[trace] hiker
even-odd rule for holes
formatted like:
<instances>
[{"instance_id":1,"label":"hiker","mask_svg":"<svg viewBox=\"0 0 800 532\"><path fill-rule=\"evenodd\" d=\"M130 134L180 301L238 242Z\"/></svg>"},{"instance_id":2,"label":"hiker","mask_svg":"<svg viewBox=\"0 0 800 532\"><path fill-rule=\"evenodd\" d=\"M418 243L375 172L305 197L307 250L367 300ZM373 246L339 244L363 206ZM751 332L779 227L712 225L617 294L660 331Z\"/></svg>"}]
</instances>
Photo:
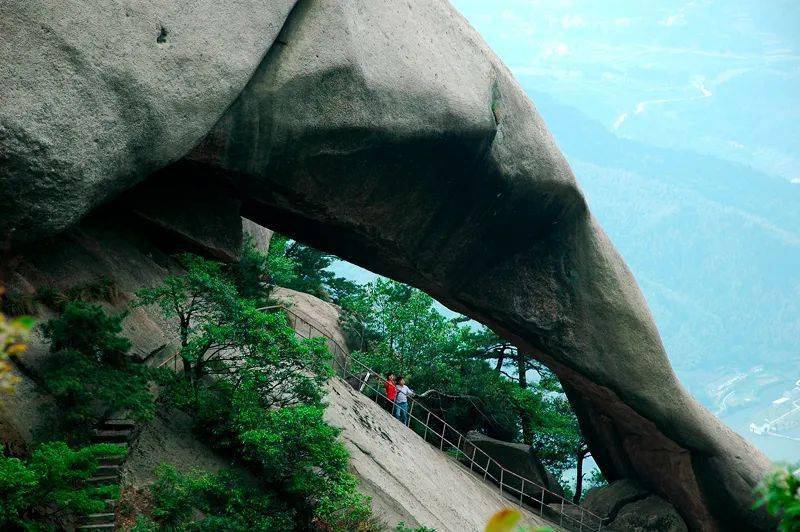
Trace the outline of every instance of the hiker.
<instances>
[{"instance_id":1,"label":"hiker","mask_svg":"<svg viewBox=\"0 0 800 532\"><path fill-rule=\"evenodd\" d=\"M399 376L397 379L395 406L395 417L407 426L409 425L408 404L408 399L414 395L414 392L405 384L405 380L403 376Z\"/></svg>"},{"instance_id":2,"label":"hiker","mask_svg":"<svg viewBox=\"0 0 800 532\"><path fill-rule=\"evenodd\" d=\"M396 378L394 374L390 372L386 377L384 384L385 390L385 395L388 400L388 405L383 405L390 413L394 412L395 401L397 394Z\"/></svg>"}]
</instances>

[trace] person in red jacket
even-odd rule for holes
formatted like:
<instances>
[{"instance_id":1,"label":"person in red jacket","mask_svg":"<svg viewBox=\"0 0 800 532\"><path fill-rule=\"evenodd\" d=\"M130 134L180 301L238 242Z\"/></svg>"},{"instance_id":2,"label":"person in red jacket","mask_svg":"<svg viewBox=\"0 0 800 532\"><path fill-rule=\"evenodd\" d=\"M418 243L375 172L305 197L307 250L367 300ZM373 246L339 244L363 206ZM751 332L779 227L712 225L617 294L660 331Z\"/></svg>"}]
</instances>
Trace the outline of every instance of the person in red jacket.
<instances>
[{"instance_id":1,"label":"person in red jacket","mask_svg":"<svg viewBox=\"0 0 800 532\"><path fill-rule=\"evenodd\" d=\"M388 398L389 403L390 404L386 405L389 412L393 414L394 410L394 403L396 399L397 393L396 377L393 373L389 373L386 378L384 385L386 398Z\"/></svg>"}]
</instances>

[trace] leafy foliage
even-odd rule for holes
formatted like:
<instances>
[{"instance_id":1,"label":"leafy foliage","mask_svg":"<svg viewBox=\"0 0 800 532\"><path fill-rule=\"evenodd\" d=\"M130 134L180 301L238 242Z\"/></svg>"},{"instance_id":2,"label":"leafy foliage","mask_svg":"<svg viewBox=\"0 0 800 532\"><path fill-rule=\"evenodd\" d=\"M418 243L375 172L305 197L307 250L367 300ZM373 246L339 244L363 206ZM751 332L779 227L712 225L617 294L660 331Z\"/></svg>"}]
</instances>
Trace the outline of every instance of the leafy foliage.
<instances>
[{"instance_id":1,"label":"leafy foliage","mask_svg":"<svg viewBox=\"0 0 800 532\"><path fill-rule=\"evenodd\" d=\"M267 266L269 278L272 283L284 287L291 288L298 285L298 276L295 271L296 263L294 259L287 255L287 248L289 244L289 238L274 232L270 241L268 256Z\"/></svg>"},{"instance_id":2,"label":"leafy foliage","mask_svg":"<svg viewBox=\"0 0 800 532\"><path fill-rule=\"evenodd\" d=\"M132 345L128 339L120 335L123 316L108 316L98 305L81 302L68 302L61 315L42 324L42 332L50 342L51 354L43 364L41 374L45 386L55 400L57 411L52 414L46 426L49 437L62 437L71 442L83 442L87 440L92 429L105 412L128 410L133 419L144 420L152 418L154 407L153 398L148 387L150 376L146 368L131 361L126 354Z\"/></svg>"},{"instance_id":3,"label":"leafy foliage","mask_svg":"<svg viewBox=\"0 0 800 532\"><path fill-rule=\"evenodd\" d=\"M33 325L33 320L29 317L18 317L10 319L0 312L0 393L4 393L12 392L17 381L16 377L11 375L12 365L9 359L10 356L16 356L25 352L26 348L25 340L26 342L30 330ZM0 296L3 296L3 290L0 285Z\"/></svg>"},{"instance_id":4,"label":"leafy foliage","mask_svg":"<svg viewBox=\"0 0 800 532\"><path fill-rule=\"evenodd\" d=\"M115 486L89 486L86 482L93 474L101 457L121 456L125 452L122 447L108 444L94 445L78 449L71 449L63 442L49 442L38 447L27 461L0 455L0 528L7 529L18 527L31 530L55 529L61 521L75 515L99 512L105 507L105 500L117 496Z\"/></svg>"},{"instance_id":5,"label":"leafy foliage","mask_svg":"<svg viewBox=\"0 0 800 532\"><path fill-rule=\"evenodd\" d=\"M767 476L757 490L759 498L756 504L757 507L763 506L771 514L780 518L779 531L787 532L800 530L800 465L796 466L774 471Z\"/></svg>"},{"instance_id":6,"label":"leafy foliage","mask_svg":"<svg viewBox=\"0 0 800 532\"><path fill-rule=\"evenodd\" d=\"M291 241L288 237L275 233L270 241L269 258L268 264L271 279L274 284L314 295L322 299L336 301L345 294L355 289L357 285L353 282L337 276L327 269L337 257L295 241Z\"/></svg>"},{"instance_id":7,"label":"leafy foliage","mask_svg":"<svg viewBox=\"0 0 800 532\"><path fill-rule=\"evenodd\" d=\"M239 266L231 268L191 255L183 255L181 260L186 269L185 275L166 278L162 284L139 292L140 304L158 306L166 318L172 321L181 340L180 356L185 370L165 380L164 400L193 414L197 428L216 447L234 456L258 475L261 491L270 494L269 504L288 515L295 529L305 529L315 522L332 530L367 530L371 521L368 500L358 493L355 479L348 471L347 452L336 438L338 432L323 421L322 384L330 375L330 356L322 339L298 340L282 312L257 309L257 302L265 295L245 288L254 287L252 269ZM186 521L186 506L201 510L205 503L192 496L189 501L177 500L168 513L182 523ZM189 483L196 487L197 481L183 478L164 485L180 491ZM165 521L166 514L154 519ZM202 526L195 522L187 528ZM234 518L226 514L218 519Z\"/></svg>"},{"instance_id":8,"label":"leafy foliage","mask_svg":"<svg viewBox=\"0 0 800 532\"><path fill-rule=\"evenodd\" d=\"M595 468L591 472L584 482L584 489L585 487L584 495L593 489L599 488L609 485L607 480L599 469Z\"/></svg>"},{"instance_id":9,"label":"leafy foliage","mask_svg":"<svg viewBox=\"0 0 800 532\"><path fill-rule=\"evenodd\" d=\"M280 502L249 485L248 481L230 471L223 471L213 474L196 471L184 474L167 464L162 464L156 470L156 480L150 488L154 503L152 518L141 516L132 530L138 532L161 530L208 530L247 531L251 530L280 531L292 529L291 515Z\"/></svg>"},{"instance_id":10,"label":"leafy foliage","mask_svg":"<svg viewBox=\"0 0 800 532\"><path fill-rule=\"evenodd\" d=\"M270 290L268 282L271 270L270 257L257 249L253 239L250 235L246 235L242 247L241 255L239 261L230 265L232 272L231 278L235 285L238 292L242 298L249 299L262 306L266 306L269 301L269 294Z\"/></svg>"},{"instance_id":11,"label":"leafy foliage","mask_svg":"<svg viewBox=\"0 0 800 532\"><path fill-rule=\"evenodd\" d=\"M140 305L157 305L165 317L173 322L181 341L180 356L184 369L183 385L192 385L190 397L197 396L200 380L206 376L225 377L225 381L236 387L245 387L256 392L270 408L318 401L321 395L320 386L330 374L329 363L330 356L321 340L298 340L283 314L273 309L270 313L258 309L259 298L245 299L237 286L244 284L235 275L225 271L221 264L188 254L180 258L186 269L185 275L167 277L161 285L139 291Z\"/></svg>"}]
</instances>

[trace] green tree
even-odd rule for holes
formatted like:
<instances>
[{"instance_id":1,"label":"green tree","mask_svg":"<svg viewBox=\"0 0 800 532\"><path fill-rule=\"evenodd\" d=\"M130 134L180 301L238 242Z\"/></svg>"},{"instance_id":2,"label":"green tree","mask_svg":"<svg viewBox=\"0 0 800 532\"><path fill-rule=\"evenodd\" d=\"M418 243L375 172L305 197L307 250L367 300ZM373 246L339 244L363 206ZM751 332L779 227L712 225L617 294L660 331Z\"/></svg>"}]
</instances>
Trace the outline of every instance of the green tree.
<instances>
[{"instance_id":1,"label":"green tree","mask_svg":"<svg viewBox=\"0 0 800 532\"><path fill-rule=\"evenodd\" d=\"M335 256L321 251L279 234L275 232L270 242L268 265L271 282L276 285L311 294L322 299L337 302L359 288L356 283L337 276L327 268L336 260Z\"/></svg>"},{"instance_id":2,"label":"green tree","mask_svg":"<svg viewBox=\"0 0 800 532\"><path fill-rule=\"evenodd\" d=\"M271 267L269 255L257 249L253 239L250 235L246 235L243 244L239 261L230 264L231 278L242 298L254 301L258 305L265 306L269 304L270 284L270 275Z\"/></svg>"},{"instance_id":3,"label":"green tree","mask_svg":"<svg viewBox=\"0 0 800 532\"><path fill-rule=\"evenodd\" d=\"M348 470L347 453L336 437L339 432L323 422L322 385L331 374L329 353L323 339L299 340L281 311L259 309L236 278L241 270L185 254L181 259L186 270L184 275L168 277L160 285L140 291L140 304L158 306L166 318L173 322L181 342L180 356L185 370L161 382L167 385L163 396L170 404L185 409L195 417L198 428L212 445L232 455L255 472L263 492L271 494L292 518L295 529L305 530L315 521L332 530L356 530L370 520L368 501L358 493L355 480ZM171 515L182 522L187 507L202 509L197 500L190 497L188 501L177 500ZM165 522L166 516L154 517Z\"/></svg>"},{"instance_id":4,"label":"green tree","mask_svg":"<svg viewBox=\"0 0 800 532\"><path fill-rule=\"evenodd\" d=\"M51 530L63 527L64 522L77 515L100 512L105 506L105 500L118 497L116 486L92 486L86 482L94 473L101 458L120 456L125 453L125 449L119 446L106 444L93 445L73 450L63 442L48 442L35 449L30 458L26 461L0 455L0 529Z\"/></svg>"},{"instance_id":5,"label":"green tree","mask_svg":"<svg viewBox=\"0 0 800 532\"><path fill-rule=\"evenodd\" d=\"M150 372L146 367L131 360L127 355L131 347L130 341L121 335L123 315L109 316L97 305L78 301L66 303L62 314L41 325L43 334L50 342L50 354L42 365L41 374L44 385L55 401L56 411L51 413L41 429L43 439L64 438L73 443L86 442L98 421L109 412L128 411L134 420L146 420L152 417L154 410L153 397L149 390Z\"/></svg>"},{"instance_id":6,"label":"green tree","mask_svg":"<svg viewBox=\"0 0 800 532\"><path fill-rule=\"evenodd\" d=\"M298 278L295 272L296 264L292 257L288 256L286 251L289 244L289 238L278 233L273 233L270 243L268 253L268 273L270 282L276 285L284 287L289 287L296 286Z\"/></svg>"},{"instance_id":7,"label":"green tree","mask_svg":"<svg viewBox=\"0 0 800 532\"><path fill-rule=\"evenodd\" d=\"M258 299L247 299L241 294L233 277L226 272L221 264L188 254L180 259L187 271L184 275L166 277L161 285L137 291L140 305L157 305L166 319L171 320L180 339L179 355L182 361L185 382L196 388L197 383L206 376L226 377L237 386L247 383L257 388L266 403L273 407L318 401L321 393L320 386L330 374L329 365L330 356L321 341L298 341L284 314L276 309L268 312L258 308Z\"/></svg>"}]
</instances>

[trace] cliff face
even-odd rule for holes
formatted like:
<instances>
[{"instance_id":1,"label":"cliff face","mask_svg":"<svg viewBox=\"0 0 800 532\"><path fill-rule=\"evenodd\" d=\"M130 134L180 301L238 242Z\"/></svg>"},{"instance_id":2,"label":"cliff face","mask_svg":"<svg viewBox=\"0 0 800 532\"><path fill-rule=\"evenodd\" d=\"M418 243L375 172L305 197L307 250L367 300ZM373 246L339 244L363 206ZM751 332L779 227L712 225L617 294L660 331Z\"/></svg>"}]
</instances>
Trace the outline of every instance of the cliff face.
<instances>
[{"instance_id":1,"label":"cliff face","mask_svg":"<svg viewBox=\"0 0 800 532\"><path fill-rule=\"evenodd\" d=\"M448 306L481 321L540 358L558 374L576 410L595 457L608 479L633 478L675 505L692 528L707 530L745 526L760 530L773 526L762 511L752 511L752 490L769 466L765 458L698 404L677 381L647 307L625 263L589 212L573 175L536 110L505 67L447 1L430 0L408 3L367 0L350 2L255 2L241 10L202 1L197 9L183 11L168 2L120 4L113 14L89 2L53 5L27 1L0 5L0 33L12 36L0 44L0 59L10 74L0 79L0 92L7 96L0 110L0 236L16 244L51 235L154 172L156 189L179 177L200 188L217 181L232 199L205 206L226 220L217 204L240 209L250 218L376 271L426 290ZM205 236L195 241L224 256L231 244ZM119 260L108 254L108 270ZM150 213L155 226L165 217ZM66 275L79 275L62 264Z\"/></svg>"}]
</instances>

